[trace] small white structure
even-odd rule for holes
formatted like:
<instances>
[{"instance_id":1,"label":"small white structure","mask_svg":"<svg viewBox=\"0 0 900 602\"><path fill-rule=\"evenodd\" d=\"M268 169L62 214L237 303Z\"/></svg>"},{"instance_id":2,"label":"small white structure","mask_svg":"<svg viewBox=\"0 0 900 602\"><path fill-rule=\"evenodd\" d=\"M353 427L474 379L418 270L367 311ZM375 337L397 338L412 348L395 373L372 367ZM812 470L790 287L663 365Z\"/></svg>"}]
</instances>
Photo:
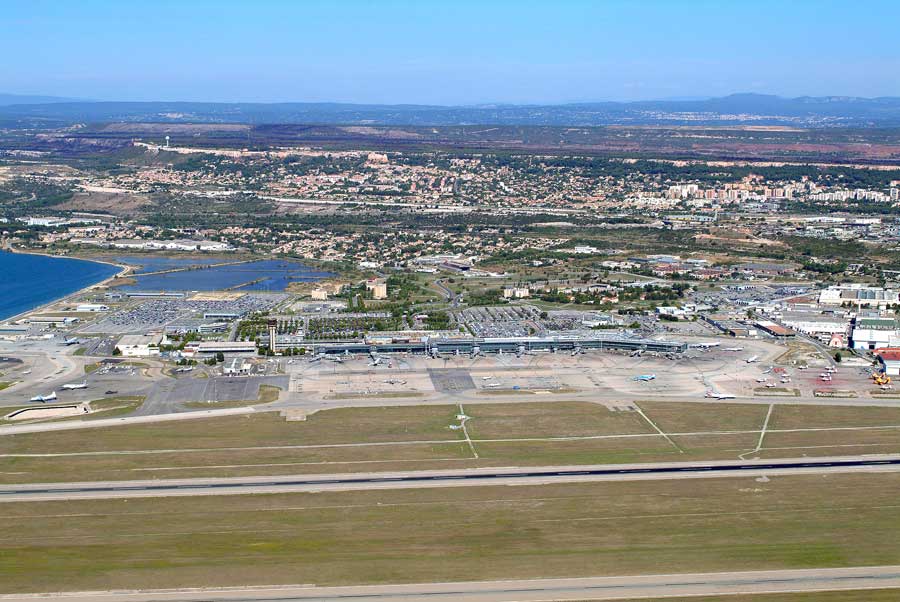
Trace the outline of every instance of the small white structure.
<instances>
[{"instance_id":1,"label":"small white structure","mask_svg":"<svg viewBox=\"0 0 900 602\"><path fill-rule=\"evenodd\" d=\"M123 335L115 347L123 357L150 357L159 355L159 348L162 338L162 334L150 334L146 335Z\"/></svg>"},{"instance_id":2,"label":"small white structure","mask_svg":"<svg viewBox=\"0 0 900 602\"><path fill-rule=\"evenodd\" d=\"M76 311L81 312L106 312L110 310L109 306L102 304L98 304L87 303L83 304L76 305Z\"/></svg>"},{"instance_id":3,"label":"small white structure","mask_svg":"<svg viewBox=\"0 0 900 602\"><path fill-rule=\"evenodd\" d=\"M223 374L228 376L243 375L249 374L252 366L249 362L241 358L234 358L231 362L223 367Z\"/></svg>"}]
</instances>

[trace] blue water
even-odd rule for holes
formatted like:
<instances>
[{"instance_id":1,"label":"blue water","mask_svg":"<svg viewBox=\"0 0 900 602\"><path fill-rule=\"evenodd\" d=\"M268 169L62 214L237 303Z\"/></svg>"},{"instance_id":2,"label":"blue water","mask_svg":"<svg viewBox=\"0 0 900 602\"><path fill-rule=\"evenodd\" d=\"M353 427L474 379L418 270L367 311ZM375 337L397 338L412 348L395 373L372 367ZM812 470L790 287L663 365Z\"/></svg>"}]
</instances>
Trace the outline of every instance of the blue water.
<instances>
[{"instance_id":1,"label":"blue water","mask_svg":"<svg viewBox=\"0 0 900 602\"><path fill-rule=\"evenodd\" d=\"M164 257L140 255L121 255L112 257L112 261L138 267L133 273L138 274L200 265L205 266L215 265L228 262L229 260L223 259L184 258L170 257Z\"/></svg>"},{"instance_id":2,"label":"blue water","mask_svg":"<svg viewBox=\"0 0 900 602\"><path fill-rule=\"evenodd\" d=\"M136 275L137 284L120 287L126 291L207 291L229 289L248 291L284 291L291 282L306 282L315 281L334 276L332 273L319 271L297 262L282 260L265 260L233 265L227 265L187 271L144 276Z\"/></svg>"},{"instance_id":3,"label":"blue water","mask_svg":"<svg viewBox=\"0 0 900 602\"><path fill-rule=\"evenodd\" d=\"M13 316L67 295L117 274L120 268L106 264L82 260L13 253L0 251L0 320Z\"/></svg>"}]
</instances>

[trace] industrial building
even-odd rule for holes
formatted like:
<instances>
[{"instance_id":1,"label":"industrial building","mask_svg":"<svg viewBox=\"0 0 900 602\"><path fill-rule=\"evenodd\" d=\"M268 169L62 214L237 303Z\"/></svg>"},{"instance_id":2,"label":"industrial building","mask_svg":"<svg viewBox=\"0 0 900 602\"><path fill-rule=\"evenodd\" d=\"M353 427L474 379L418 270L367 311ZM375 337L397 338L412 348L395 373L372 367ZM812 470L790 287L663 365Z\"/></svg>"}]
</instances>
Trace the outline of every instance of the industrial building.
<instances>
[{"instance_id":1,"label":"industrial building","mask_svg":"<svg viewBox=\"0 0 900 602\"><path fill-rule=\"evenodd\" d=\"M315 354L364 353L379 353L402 352L436 355L442 354L525 353L537 351L564 351L575 352L587 350L603 350L644 351L666 353L682 353L687 350L688 344L684 342L662 341L653 339L635 338L612 334L605 336L601 333L597 335L583 337L575 336L492 338L459 337L455 338L429 338L391 341L379 340L348 342L324 342L311 344L312 350Z\"/></svg>"},{"instance_id":2,"label":"industrial building","mask_svg":"<svg viewBox=\"0 0 900 602\"><path fill-rule=\"evenodd\" d=\"M864 350L873 350L900 346L900 331L897 320L893 318L857 318L852 331L851 341L853 349Z\"/></svg>"},{"instance_id":3,"label":"industrial building","mask_svg":"<svg viewBox=\"0 0 900 602\"><path fill-rule=\"evenodd\" d=\"M162 341L163 336L159 334L147 335L134 334L122 336L116 345L116 348L123 357L149 357L159 355L159 347Z\"/></svg>"},{"instance_id":4,"label":"industrial building","mask_svg":"<svg viewBox=\"0 0 900 602\"><path fill-rule=\"evenodd\" d=\"M900 376L900 348L883 348L877 352L876 356L884 373L889 376Z\"/></svg>"}]
</instances>

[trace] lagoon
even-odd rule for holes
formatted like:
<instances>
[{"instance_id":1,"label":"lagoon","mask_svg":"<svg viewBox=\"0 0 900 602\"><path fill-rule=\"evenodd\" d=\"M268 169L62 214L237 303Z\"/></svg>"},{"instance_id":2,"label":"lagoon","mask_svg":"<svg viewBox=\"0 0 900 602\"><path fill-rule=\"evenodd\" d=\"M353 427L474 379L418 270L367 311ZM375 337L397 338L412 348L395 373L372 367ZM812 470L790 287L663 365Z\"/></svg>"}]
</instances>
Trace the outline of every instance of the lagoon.
<instances>
[{"instance_id":1,"label":"lagoon","mask_svg":"<svg viewBox=\"0 0 900 602\"><path fill-rule=\"evenodd\" d=\"M54 257L42 255L0 251L0 319L5 319L30 310L73 293L111 277L119 272L119 268L113 265L78 259Z\"/></svg>"}]
</instances>

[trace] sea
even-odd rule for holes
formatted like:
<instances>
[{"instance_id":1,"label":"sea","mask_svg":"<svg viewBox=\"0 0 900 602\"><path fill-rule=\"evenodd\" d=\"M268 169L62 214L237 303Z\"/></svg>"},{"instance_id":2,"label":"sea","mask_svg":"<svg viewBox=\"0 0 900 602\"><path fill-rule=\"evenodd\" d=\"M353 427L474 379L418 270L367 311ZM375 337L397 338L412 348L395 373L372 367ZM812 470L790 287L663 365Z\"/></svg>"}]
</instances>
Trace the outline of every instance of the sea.
<instances>
[{"instance_id":1,"label":"sea","mask_svg":"<svg viewBox=\"0 0 900 602\"><path fill-rule=\"evenodd\" d=\"M102 281L118 273L119 268L108 264L77 259L52 257L0 251L0 321L66 296L79 290Z\"/></svg>"}]
</instances>

